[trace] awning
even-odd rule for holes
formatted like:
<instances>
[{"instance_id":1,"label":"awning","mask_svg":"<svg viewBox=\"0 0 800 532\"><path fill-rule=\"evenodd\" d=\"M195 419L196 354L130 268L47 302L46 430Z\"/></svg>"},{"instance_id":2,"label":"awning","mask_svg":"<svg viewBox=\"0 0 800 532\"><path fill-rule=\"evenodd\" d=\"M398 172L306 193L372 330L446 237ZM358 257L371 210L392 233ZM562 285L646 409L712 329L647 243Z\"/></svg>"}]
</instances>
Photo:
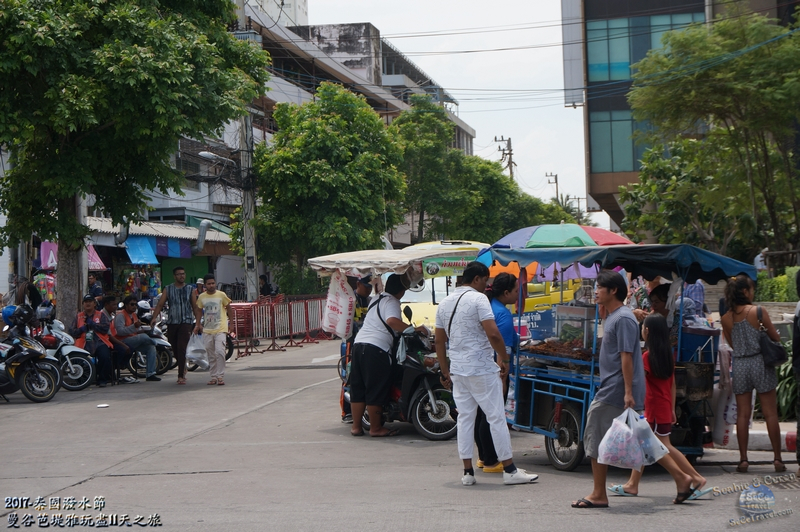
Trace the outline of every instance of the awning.
<instances>
[{"instance_id":1,"label":"awning","mask_svg":"<svg viewBox=\"0 0 800 532\"><path fill-rule=\"evenodd\" d=\"M148 237L142 236L137 236L129 235L126 241L127 246L126 250L130 259L132 264L144 265L151 264L158 264L159 262L149 241Z\"/></svg>"},{"instance_id":2,"label":"awning","mask_svg":"<svg viewBox=\"0 0 800 532\"><path fill-rule=\"evenodd\" d=\"M57 268L58 244L52 242L42 241L40 252L41 264L41 269L48 270L53 270ZM89 269L91 271L103 271L107 269L94 248L91 244L87 246Z\"/></svg>"}]
</instances>

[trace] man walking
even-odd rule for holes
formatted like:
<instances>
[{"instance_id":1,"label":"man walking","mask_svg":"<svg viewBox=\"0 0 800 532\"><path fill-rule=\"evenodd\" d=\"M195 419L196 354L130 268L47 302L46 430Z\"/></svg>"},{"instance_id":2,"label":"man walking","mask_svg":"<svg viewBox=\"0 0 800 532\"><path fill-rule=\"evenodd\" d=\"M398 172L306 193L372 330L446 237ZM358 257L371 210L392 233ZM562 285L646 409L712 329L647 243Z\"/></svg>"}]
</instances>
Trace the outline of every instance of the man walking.
<instances>
[{"instance_id":1,"label":"man walking","mask_svg":"<svg viewBox=\"0 0 800 532\"><path fill-rule=\"evenodd\" d=\"M154 319L157 319L165 305L169 303L167 310L167 334L168 340L172 347L177 361L178 375L177 384L186 385L186 348L192 333L197 293L194 287L186 284L186 273L184 267L178 266L173 269L174 283L166 286L153 312Z\"/></svg>"},{"instance_id":2,"label":"man walking","mask_svg":"<svg viewBox=\"0 0 800 532\"><path fill-rule=\"evenodd\" d=\"M230 331L232 323L230 319L231 300L224 292L216 290L216 282L213 274L208 274L203 278L205 291L197 297L195 308L196 323L193 334L203 333L203 341L208 357L211 380L206 384L211 385L224 385L226 337Z\"/></svg>"},{"instance_id":3,"label":"man walking","mask_svg":"<svg viewBox=\"0 0 800 532\"><path fill-rule=\"evenodd\" d=\"M472 461L475 423L478 407L483 411L491 428L491 433L498 459L502 463L504 472L504 484L528 484L536 481L538 476L517 468L513 463L510 436L506 423L503 396L502 379L508 371L509 359L502 336L497 327L490 303L485 294L489 273L488 267L474 260L466 266L462 278L462 285L440 303L436 316L435 327L436 352L445 384L452 382L453 396L458 409L457 434L459 456L463 461L464 473L461 484L468 486L476 483ZM448 339L450 364L446 356ZM497 362L493 359L496 352Z\"/></svg>"},{"instance_id":4,"label":"man walking","mask_svg":"<svg viewBox=\"0 0 800 532\"><path fill-rule=\"evenodd\" d=\"M120 340L132 351L143 351L146 357L146 381L160 381L161 379L156 376L157 362L156 342L149 336L141 330L142 325L137 314L137 305L138 301L135 296L130 295L124 298L122 310L115 315L114 322L114 327L116 338Z\"/></svg>"},{"instance_id":5,"label":"man walking","mask_svg":"<svg viewBox=\"0 0 800 532\"><path fill-rule=\"evenodd\" d=\"M608 466L597 462L599 445L615 418L629 407L637 411L643 410L645 395L645 377L639 337L639 326L631 309L623 304L627 296L627 286L624 278L616 271L604 270L598 274L596 281L596 301L607 313L603 326L604 334L599 356L600 376L600 385L589 408L584 433L584 451L591 459L593 478L593 490L591 494L572 503L573 508L608 508L606 484Z\"/></svg>"}]
</instances>

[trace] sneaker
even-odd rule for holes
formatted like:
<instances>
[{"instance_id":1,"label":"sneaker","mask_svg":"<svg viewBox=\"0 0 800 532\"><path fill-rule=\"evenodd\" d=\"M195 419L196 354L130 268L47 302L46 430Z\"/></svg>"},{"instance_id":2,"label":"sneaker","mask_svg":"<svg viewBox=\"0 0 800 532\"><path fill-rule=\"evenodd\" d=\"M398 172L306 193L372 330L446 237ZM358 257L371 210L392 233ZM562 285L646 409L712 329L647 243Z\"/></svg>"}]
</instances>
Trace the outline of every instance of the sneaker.
<instances>
[{"instance_id":1,"label":"sneaker","mask_svg":"<svg viewBox=\"0 0 800 532\"><path fill-rule=\"evenodd\" d=\"M133 377L128 376L120 378L120 383L126 383L130 384L139 382L139 380Z\"/></svg>"},{"instance_id":2,"label":"sneaker","mask_svg":"<svg viewBox=\"0 0 800 532\"><path fill-rule=\"evenodd\" d=\"M161 378L160 378L155 375L152 375L146 378L146 381L157 382L157 381L161 381Z\"/></svg>"},{"instance_id":3,"label":"sneaker","mask_svg":"<svg viewBox=\"0 0 800 532\"><path fill-rule=\"evenodd\" d=\"M504 484L508 485L523 484L533 483L538 479L538 475L536 474L527 473L525 470L519 468L512 474L504 472L503 476L504 478Z\"/></svg>"},{"instance_id":4,"label":"sneaker","mask_svg":"<svg viewBox=\"0 0 800 532\"><path fill-rule=\"evenodd\" d=\"M485 473L503 473L504 471L504 467L502 464L502 462L498 462L496 465L492 466L485 466L484 464L483 471Z\"/></svg>"},{"instance_id":5,"label":"sneaker","mask_svg":"<svg viewBox=\"0 0 800 532\"><path fill-rule=\"evenodd\" d=\"M467 486L473 485L476 484L476 480L474 476L469 474L465 474L462 478L462 485Z\"/></svg>"},{"instance_id":6,"label":"sneaker","mask_svg":"<svg viewBox=\"0 0 800 532\"><path fill-rule=\"evenodd\" d=\"M342 417L342 423L348 424L352 424L353 422L352 414L346 414L346 415Z\"/></svg>"}]
</instances>

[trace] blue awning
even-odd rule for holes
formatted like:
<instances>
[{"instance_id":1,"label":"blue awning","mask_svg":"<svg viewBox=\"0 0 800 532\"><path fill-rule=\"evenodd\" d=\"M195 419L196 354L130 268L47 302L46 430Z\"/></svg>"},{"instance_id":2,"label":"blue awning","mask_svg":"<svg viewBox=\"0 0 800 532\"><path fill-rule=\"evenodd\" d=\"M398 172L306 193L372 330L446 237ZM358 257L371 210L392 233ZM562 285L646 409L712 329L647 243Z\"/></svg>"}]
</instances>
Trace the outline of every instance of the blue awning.
<instances>
[{"instance_id":1,"label":"blue awning","mask_svg":"<svg viewBox=\"0 0 800 532\"><path fill-rule=\"evenodd\" d=\"M126 250L130 259L132 264L142 265L153 264L158 264L159 262L155 255L152 247L147 236L135 236L131 235L126 239L127 248Z\"/></svg>"}]
</instances>

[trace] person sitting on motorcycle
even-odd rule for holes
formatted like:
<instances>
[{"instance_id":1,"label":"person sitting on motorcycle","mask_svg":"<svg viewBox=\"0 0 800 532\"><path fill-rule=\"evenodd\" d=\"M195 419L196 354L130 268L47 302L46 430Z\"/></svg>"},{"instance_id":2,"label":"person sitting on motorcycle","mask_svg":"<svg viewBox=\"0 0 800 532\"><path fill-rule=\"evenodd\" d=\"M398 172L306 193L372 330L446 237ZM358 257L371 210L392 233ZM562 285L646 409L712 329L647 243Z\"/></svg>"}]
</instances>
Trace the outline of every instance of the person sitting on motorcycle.
<instances>
[{"instance_id":1,"label":"person sitting on motorcycle","mask_svg":"<svg viewBox=\"0 0 800 532\"><path fill-rule=\"evenodd\" d=\"M116 337L126 345L133 351L139 350L143 351L146 357L146 381L160 381L161 379L156 375L157 363L157 355L155 341L141 330L142 324L138 317L137 310L138 299L134 296L130 295L123 299L123 308L116 315L114 319L114 326L116 333Z\"/></svg>"},{"instance_id":2,"label":"person sitting on motorcycle","mask_svg":"<svg viewBox=\"0 0 800 532\"><path fill-rule=\"evenodd\" d=\"M131 350L127 345L117 338L115 329L114 320L117 308L117 297L113 295L103 297L101 313L110 321L110 331L109 338L113 345L113 358L114 366L117 370L126 367L128 360L131 356ZM119 378L119 383L135 383L140 382L134 376L127 376Z\"/></svg>"},{"instance_id":3,"label":"person sitting on motorcycle","mask_svg":"<svg viewBox=\"0 0 800 532\"><path fill-rule=\"evenodd\" d=\"M350 380L350 388L353 423L351 434L355 436L363 436L362 418L365 408L369 414L370 426L370 436L375 437L396 436L400 431L384 429L382 419L383 406L387 403L393 375L394 353L391 353L396 333L401 333L409 326L402 319L400 301L407 288L405 278L393 273L387 280L384 292L369 307L362 326L355 338L352 353Z\"/></svg>"},{"instance_id":4,"label":"person sitting on motorcycle","mask_svg":"<svg viewBox=\"0 0 800 532\"><path fill-rule=\"evenodd\" d=\"M96 300L88 294L83 297L82 312L78 313L70 328L70 335L75 338L75 346L86 350L96 359L97 373L97 382L99 387L105 387L111 380L112 365L110 351L112 344L108 336L110 323L106 316L96 310Z\"/></svg>"}]
</instances>

